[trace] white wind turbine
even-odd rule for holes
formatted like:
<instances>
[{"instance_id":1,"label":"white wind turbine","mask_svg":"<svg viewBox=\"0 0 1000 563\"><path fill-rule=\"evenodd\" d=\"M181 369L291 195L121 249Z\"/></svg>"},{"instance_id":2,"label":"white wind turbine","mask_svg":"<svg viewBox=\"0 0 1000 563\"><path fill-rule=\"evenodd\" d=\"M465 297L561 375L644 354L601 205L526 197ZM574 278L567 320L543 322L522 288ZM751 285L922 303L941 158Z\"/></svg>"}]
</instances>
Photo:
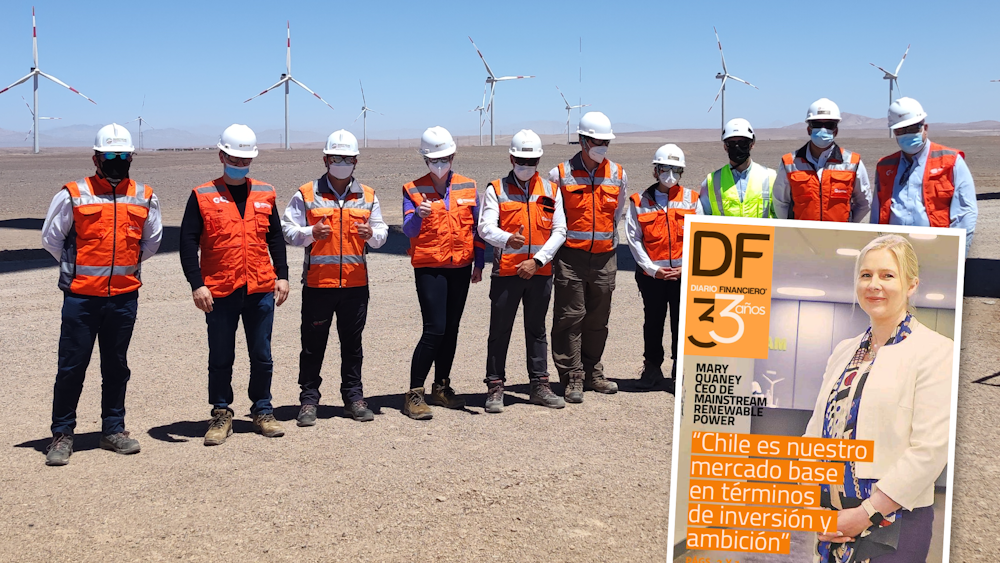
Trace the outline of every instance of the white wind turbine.
<instances>
[{"instance_id":1,"label":"white wind turbine","mask_svg":"<svg viewBox=\"0 0 1000 563\"><path fill-rule=\"evenodd\" d=\"M766 374L761 375L770 383L770 387L767 392L768 400L768 406L774 408L778 406L776 401L774 397L774 389L776 384L785 379L786 378L781 378L772 380L767 374L769 374L773 376L776 375L776 371L770 370L766 370Z\"/></svg>"},{"instance_id":2,"label":"white wind turbine","mask_svg":"<svg viewBox=\"0 0 1000 563\"><path fill-rule=\"evenodd\" d=\"M142 130L143 124L149 123L141 114L144 109L145 94L144 96L139 116L137 118L127 122L126 123L138 122L138 136L139 144L138 149L142 151L144 147L143 142L143 137Z\"/></svg>"},{"instance_id":3,"label":"white wind turbine","mask_svg":"<svg viewBox=\"0 0 1000 563\"><path fill-rule=\"evenodd\" d=\"M363 98L363 105L361 109L361 113L359 115L354 121L355 124L358 118L363 118L364 130L364 148L368 148L367 141L367 126L366 122L367 118L367 113L370 111L384 116L384 114L373 110L367 107L366 99L364 94L363 85L359 79L359 85L361 85L361 90Z\"/></svg>"},{"instance_id":4,"label":"white wind turbine","mask_svg":"<svg viewBox=\"0 0 1000 563\"><path fill-rule=\"evenodd\" d=\"M714 107L714 103L719 100L720 95L722 99L721 108L722 128L725 129L725 89L727 80L734 80L748 85L759 90L756 86L744 80L729 74L727 68L723 52L716 28L713 25L722 62L723 72L717 73L716 78L722 80L721 87L708 111L710 112Z\"/></svg>"},{"instance_id":5,"label":"white wind turbine","mask_svg":"<svg viewBox=\"0 0 1000 563\"><path fill-rule=\"evenodd\" d=\"M592 104L585 104L571 105L568 101L565 96L557 86L556 87L564 101L566 105L565 108L567 111L567 120L566 124L567 142L569 144L573 143L572 142L570 130L571 110L574 109L588 107Z\"/></svg>"},{"instance_id":6,"label":"white wind turbine","mask_svg":"<svg viewBox=\"0 0 1000 563\"><path fill-rule=\"evenodd\" d=\"M898 75L910 48L909 43L903 56L896 68L894 72L890 72L879 66L872 63L869 64L884 73L883 79L888 80L889 82L889 106L894 102L893 93L894 85L897 90L899 89L898 82ZM892 133L890 130L890 138L892 137Z\"/></svg>"},{"instance_id":7,"label":"white wind turbine","mask_svg":"<svg viewBox=\"0 0 1000 563\"><path fill-rule=\"evenodd\" d=\"M33 78L33 108L32 112L34 119L33 125L34 139L34 154L39 153L39 129L38 122L40 118L38 112L38 80L39 76L46 78L58 84L83 97L92 103L96 104L96 102L55 77L39 70L38 66L37 29L35 21L35 12L33 6L32 11L33 37L33 60L34 64L29 74L0 91L1 94L14 87Z\"/></svg>"},{"instance_id":8,"label":"white wind turbine","mask_svg":"<svg viewBox=\"0 0 1000 563\"><path fill-rule=\"evenodd\" d=\"M285 100L285 133L284 138L285 150L290 150L289 131L289 83L295 83L301 87L332 109L335 109L316 93L303 84L292 77L290 68L291 66L290 43L290 23L286 21L287 29L286 73L281 74L281 79L275 84L256 95L244 101L245 103L268 92L279 86L284 85Z\"/></svg>"},{"instance_id":9,"label":"white wind turbine","mask_svg":"<svg viewBox=\"0 0 1000 563\"><path fill-rule=\"evenodd\" d=\"M479 136L480 146L483 146L482 132L482 128L485 122L483 114L486 110L486 90L484 87L483 99L481 103L475 108L468 112L479 112Z\"/></svg>"},{"instance_id":10,"label":"white wind turbine","mask_svg":"<svg viewBox=\"0 0 1000 563\"><path fill-rule=\"evenodd\" d=\"M29 112L34 119L34 113L31 108L31 107L24 98L22 95L22 100L24 101ZM38 120L61 120L61 117L39 117ZM22 142L27 140L32 134L34 127L27 132L26 136Z\"/></svg>"},{"instance_id":11,"label":"white wind turbine","mask_svg":"<svg viewBox=\"0 0 1000 563\"><path fill-rule=\"evenodd\" d=\"M471 37L469 38L480 57L486 68L488 75L486 79L486 83L490 89L490 93L489 102L486 109L490 114L490 126L491 146L495 146L494 117L494 99L496 83L502 81L531 78L535 75L527 75L496 77L483 56L481 52L475 44Z\"/></svg>"}]
</instances>

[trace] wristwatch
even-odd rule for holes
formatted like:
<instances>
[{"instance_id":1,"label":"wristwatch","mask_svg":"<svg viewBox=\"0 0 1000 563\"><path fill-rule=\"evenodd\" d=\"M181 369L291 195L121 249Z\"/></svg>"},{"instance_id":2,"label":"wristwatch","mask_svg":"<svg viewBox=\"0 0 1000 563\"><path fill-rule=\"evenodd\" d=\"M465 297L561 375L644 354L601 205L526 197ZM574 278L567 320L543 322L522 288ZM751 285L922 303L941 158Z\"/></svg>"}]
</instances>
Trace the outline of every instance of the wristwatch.
<instances>
[{"instance_id":1,"label":"wristwatch","mask_svg":"<svg viewBox=\"0 0 1000 563\"><path fill-rule=\"evenodd\" d=\"M877 527L882 527L884 520L884 516L876 510L870 499L864 499L861 504L873 525Z\"/></svg>"}]
</instances>

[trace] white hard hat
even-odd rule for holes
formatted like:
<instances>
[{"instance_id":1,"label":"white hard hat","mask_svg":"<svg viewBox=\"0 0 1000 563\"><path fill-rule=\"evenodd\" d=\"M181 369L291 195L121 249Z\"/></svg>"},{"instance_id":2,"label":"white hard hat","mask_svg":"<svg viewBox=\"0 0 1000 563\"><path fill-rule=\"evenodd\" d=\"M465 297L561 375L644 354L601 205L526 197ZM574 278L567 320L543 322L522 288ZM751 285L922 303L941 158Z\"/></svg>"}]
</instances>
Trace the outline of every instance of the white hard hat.
<instances>
[{"instance_id":1,"label":"white hard hat","mask_svg":"<svg viewBox=\"0 0 1000 563\"><path fill-rule=\"evenodd\" d=\"M905 97L898 99L889 106L888 113L888 125L890 129L894 129L906 127L920 122L925 120L927 115L920 103L911 98Z\"/></svg>"},{"instance_id":2,"label":"white hard hat","mask_svg":"<svg viewBox=\"0 0 1000 563\"><path fill-rule=\"evenodd\" d=\"M653 165L669 165L685 167L685 157L683 152L676 144L667 144L662 146L654 153Z\"/></svg>"},{"instance_id":3,"label":"white hard hat","mask_svg":"<svg viewBox=\"0 0 1000 563\"><path fill-rule=\"evenodd\" d=\"M612 131L610 119L606 115L601 112L587 112L580 119L577 133L589 137L600 140L614 140L615 136Z\"/></svg>"},{"instance_id":4,"label":"white hard hat","mask_svg":"<svg viewBox=\"0 0 1000 563\"><path fill-rule=\"evenodd\" d=\"M256 134L247 126L239 124L233 124L224 130L217 145L219 149L231 156L239 158L255 158L258 154Z\"/></svg>"},{"instance_id":5,"label":"white hard hat","mask_svg":"<svg viewBox=\"0 0 1000 563\"><path fill-rule=\"evenodd\" d=\"M806 123L813 120L834 120L839 122L842 118L839 108L836 103L826 98L821 98L810 105L807 111Z\"/></svg>"},{"instance_id":6,"label":"white hard hat","mask_svg":"<svg viewBox=\"0 0 1000 563\"><path fill-rule=\"evenodd\" d=\"M93 150L101 152L134 152L135 150L130 132L124 127L115 123L112 123L101 128L97 133Z\"/></svg>"},{"instance_id":7,"label":"white hard hat","mask_svg":"<svg viewBox=\"0 0 1000 563\"><path fill-rule=\"evenodd\" d=\"M450 133L445 128L437 126L426 129L421 137L419 154L427 158L439 158L451 155L456 152L456 145Z\"/></svg>"},{"instance_id":8,"label":"white hard hat","mask_svg":"<svg viewBox=\"0 0 1000 563\"><path fill-rule=\"evenodd\" d=\"M523 129L513 136L510 144L509 153L515 157L524 158L539 158L543 153L542 144L538 135L529 129Z\"/></svg>"},{"instance_id":9,"label":"white hard hat","mask_svg":"<svg viewBox=\"0 0 1000 563\"><path fill-rule=\"evenodd\" d=\"M736 118L727 122L723 131L722 140L725 140L731 137L744 137L754 139L755 137L751 124L746 119L740 118Z\"/></svg>"},{"instance_id":10,"label":"white hard hat","mask_svg":"<svg viewBox=\"0 0 1000 563\"><path fill-rule=\"evenodd\" d=\"M355 136L351 133L345 130L337 130L328 137L323 153L327 155L355 156L359 155L358 142Z\"/></svg>"}]
</instances>

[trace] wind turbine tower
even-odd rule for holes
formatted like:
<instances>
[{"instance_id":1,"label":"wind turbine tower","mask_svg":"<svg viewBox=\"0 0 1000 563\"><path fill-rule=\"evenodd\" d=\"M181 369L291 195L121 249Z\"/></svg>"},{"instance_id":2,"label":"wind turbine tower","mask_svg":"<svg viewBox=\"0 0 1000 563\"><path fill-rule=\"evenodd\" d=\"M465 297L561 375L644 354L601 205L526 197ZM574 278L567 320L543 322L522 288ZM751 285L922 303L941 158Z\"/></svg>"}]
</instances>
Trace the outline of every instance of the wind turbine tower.
<instances>
[{"instance_id":1,"label":"wind turbine tower","mask_svg":"<svg viewBox=\"0 0 1000 563\"><path fill-rule=\"evenodd\" d=\"M286 73L282 74L280 80L275 84L256 95L244 101L245 103L268 92L279 86L284 85L285 102L285 129L284 138L285 150L290 150L289 129L289 84L293 82L308 92L332 109L335 109L315 92L299 81L293 78L290 69L291 65L290 42L290 22L286 22L287 29L286 60Z\"/></svg>"},{"instance_id":2,"label":"wind turbine tower","mask_svg":"<svg viewBox=\"0 0 1000 563\"><path fill-rule=\"evenodd\" d=\"M363 118L364 132L364 148L368 148L367 141L367 126L366 122L367 118L367 113L371 111L380 115L385 115L370 109L372 108L367 107L365 95L364 94L363 85L359 79L359 84L361 87L361 91L363 98L363 105L361 109L361 112L358 117L354 121L355 124L358 118Z\"/></svg>"},{"instance_id":3,"label":"wind turbine tower","mask_svg":"<svg viewBox=\"0 0 1000 563\"><path fill-rule=\"evenodd\" d=\"M31 114L34 120L34 113L31 108L31 107L24 98L22 95L22 99L25 103L26 107ZM58 120L63 119L60 117L39 117L38 120ZM29 129L25 137L22 142L27 140L33 133L34 129Z\"/></svg>"},{"instance_id":4,"label":"wind turbine tower","mask_svg":"<svg viewBox=\"0 0 1000 563\"><path fill-rule=\"evenodd\" d=\"M35 11L33 6L32 11L33 43L33 66L30 73L4 89L0 90L0 94L31 79L33 80L33 119L34 145L33 149L35 154L39 153L39 119L45 119L39 117L38 106L38 85L40 76L48 79L64 87L88 100L92 103L96 104L96 102L72 87L53 76L40 71L38 61L37 36L37 30L35 18Z\"/></svg>"},{"instance_id":5,"label":"wind turbine tower","mask_svg":"<svg viewBox=\"0 0 1000 563\"><path fill-rule=\"evenodd\" d=\"M894 102L893 93L894 85L897 90L899 89L898 82L898 75L910 48L909 44L894 72L890 72L871 62L870 65L876 68L884 73L883 79L888 80L889 82L889 106ZM890 138L892 137L892 133L890 130Z\"/></svg>"},{"instance_id":6,"label":"wind turbine tower","mask_svg":"<svg viewBox=\"0 0 1000 563\"><path fill-rule=\"evenodd\" d=\"M486 111L486 90L484 87L483 99L481 103L475 108L468 112L479 112L479 118L478 120L479 124L479 136L480 146L483 146L482 129L483 125L485 121L482 114Z\"/></svg>"},{"instance_id":7,"label":"wind turbine tower","mask_svg":"<svg viewBox=\"0 0 1000 563\"><path fill-rule=\"evenodd\" d=\"M139 116L137 118L127 122L126 123L138 122L138 134L139 144L138 148L140 151L144 149L143 141L143 137L142 130L143 124L148 122L141 114L144 109L145 94L144 96Z\"/></svg>"},{"instance_id":8,"label":"wind turbine tower","mask_svg":"<svg viewBox=\"0 0 1000 563\"><path fill-rule=\"evenodd\" d=\"M734 80L748 85L759 90L756 86L744 80L729 74L727 68L723 52L716 28L713 26L721 56L723 72L717 73L716 78L722 81L720 89L712 105L708 111L710 112L714 108L714 104L721 96L722 100L721 105L721 129L724 129L726 121L725 114L725 89L727 80Z\"/></svg>"},{"instance_id":9,"label":"wind turbine tower","mask_svg":"<svg viewBox=\"0 0 1000 563\"><path fill-rule=\"evenodd\" d=\"M491 69L480 51L470 36L469 38L480 57L488 73L486 83L490 90L489 104L487 106L487 110L490 114L490 130L491 146L495 146L494 117L494 98L496 83L501 81L534 78L534 75L527 75L509 76L497 77Z\"/></svg>"}]
</instances>

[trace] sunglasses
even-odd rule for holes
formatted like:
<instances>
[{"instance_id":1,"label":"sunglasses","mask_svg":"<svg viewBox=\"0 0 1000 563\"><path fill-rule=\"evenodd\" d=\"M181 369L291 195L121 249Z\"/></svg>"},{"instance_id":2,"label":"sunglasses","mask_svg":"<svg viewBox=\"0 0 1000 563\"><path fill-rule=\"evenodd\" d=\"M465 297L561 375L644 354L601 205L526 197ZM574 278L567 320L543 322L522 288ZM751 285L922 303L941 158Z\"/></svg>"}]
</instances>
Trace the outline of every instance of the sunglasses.
<instances>
[{"instance_id":1,"label":"sunglasses","mask_svg":"<svg viewBox=\"0 0 1000 563\"><path fill-rule=\"evenodd\" d=\"M249 166L253 159L251 158L239 158L226 154L224 156L224 161L231 165L240 167L245 166Z\"/></svg>"},{"instance_id":2,"label":"sunglasses","mask_svg":"<svg viewBox=\"0 0 1000 563\"><path fill-rule=\"evenodd\" d=\"M589 137L585 137L588 144L592 146L609 146L611 140L605 140L597 139Z\"/></svg>"},{"instance_id":3,"label":"sunglasses","mask_svg":"<svg viewBox=\"0 0 1000 563\"><path fill-rule=\"evenodd\" d=\"M815 129L823 128L832 131L838 127L838 122L834 121L814 121L816 120L808 122L810 126Z\"/></svg>"},{"instance_id":4,"label":"sunglasses","mask_svg":"<svg viewBox=\"0 0 1000 563\"><path fill-rule=\"evenodd\" d=\"M353 164L357 164L357 157L353 156L335 155L327 155L331 163L338 164L345 163Z\"/></svg>"},{"instance_id":5,"label":"sunglasses","mask_svg":"<svg viewBox=\"0 0 1000 563\"><path fill-rule=\"evenodd\" d=\"M893 130L893 134L897 136L905 134L910 134L917 133L922 131L924 126L924 121L906 127L895 129Z\"/></svg>"},{"instance_id":6,"label":"sunglasses","mask_svg":"<svg viewBox=\"0 0 1000 563\"><path fill-rule=\"evenodd\" d=\"M128 160L131 156L131 152L103 152L102 156L104 160L114 160L115 158L119 158L122 160Z\"/></svg>"},{"instance_id":7,"label":"sunglasses","mask_svg":"<svg viewBox=\"0 0 1000 563\"><path fill-rule=\"evenodd\" d=\"M728 140L724 142L727 147L739 148L744 149L749 149L753 141L750 139L741 139L737 140Z\"/></svg>"},{"instance_id":8,"label":"sunglasses","mask_svg":"<svg viewBox=\"0 0 1000 563\"><path fill-rule=\"evenodd\" d=\"M541 158L531 158L517 157L513 157L514 163L521 166L537 166Z\"/></svg>"},{"instance_id":9,"label":"sunglasses","mask_svg":"<svg viewBox=\"0 0 1000 563\"><path fill-rule=\"evenodd\" d=\"M437 164L451 162L451 156L444 156L446 157L434 158L425 158L426 163L432 163Z\"/></svg>"},{"instance_id":10,"label":"sunglasses","mask_svg":"<svg viewBox=\"0 0 1000 563\"><path fill-rule=\"evenodd\" d=\"M656 167L656 173L673 172L679 174L683 173L684 168L679 166L658 164Z\"/></svg>"}]
</instances>

